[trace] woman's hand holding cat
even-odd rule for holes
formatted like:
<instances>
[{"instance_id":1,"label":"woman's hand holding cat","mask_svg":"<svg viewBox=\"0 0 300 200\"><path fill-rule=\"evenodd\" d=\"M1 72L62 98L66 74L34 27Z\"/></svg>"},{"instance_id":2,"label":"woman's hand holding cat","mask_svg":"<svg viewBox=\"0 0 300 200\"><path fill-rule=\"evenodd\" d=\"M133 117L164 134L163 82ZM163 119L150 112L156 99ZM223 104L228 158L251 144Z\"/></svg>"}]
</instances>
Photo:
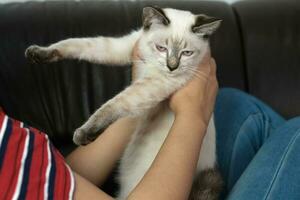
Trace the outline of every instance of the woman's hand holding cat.
<instances>
[{"instance_id":1,"label":"woman's hand holding cat","mask_svg":"<svg viewBox=\"0 0 300 200\"><path fill-rule=\"evenodd\" d=\"M151 166L137 186L130 194L128 200L145 199L188 199L192 186L193 180L199 157L199 153L201 148L203 139L212 113L218 88L218 84L216 78L216 65L213 59L208 52L199 67L197 75L182 88L172 95L169 102L169 106L175 114L175 119L169 132L154 161Z\"/></svg>"},{"instance_id":2,"label":"woman's hand holding cat","mask_svg":"<svg viewBox=\"0 0 300 200\"><path fill-rule=\"evenodd\" d=\"M218 89L218 83L216 77L216 65L215 60L211 57L210 52L207 52L199 66L198 69L197 75L182 88L174 93L170 98L169 104L176 116L181 115L196 117L200 118L207 126L213 111L215 100Z\"/></svg>"}]
</instances>

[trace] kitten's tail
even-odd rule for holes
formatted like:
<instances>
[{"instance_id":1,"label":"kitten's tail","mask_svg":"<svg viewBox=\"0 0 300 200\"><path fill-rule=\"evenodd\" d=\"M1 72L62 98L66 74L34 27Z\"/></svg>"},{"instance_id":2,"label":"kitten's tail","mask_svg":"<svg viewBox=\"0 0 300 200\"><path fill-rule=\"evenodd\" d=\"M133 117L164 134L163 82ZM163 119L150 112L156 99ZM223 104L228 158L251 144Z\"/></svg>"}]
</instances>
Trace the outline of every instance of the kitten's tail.
<instances>
[{"instance_id":1,"label":"kitten's tail","mask_svg":"<svg viewBox=\"0 0 300 200\"><path fill-rule=\"evenodd\" d=\"M223 187L223 183L221 175L217 169L215 168L211 168L205 170L198 173L196 178L195 178L189 198L189 200L218 200Z\"/></svg>"}]
</instances>

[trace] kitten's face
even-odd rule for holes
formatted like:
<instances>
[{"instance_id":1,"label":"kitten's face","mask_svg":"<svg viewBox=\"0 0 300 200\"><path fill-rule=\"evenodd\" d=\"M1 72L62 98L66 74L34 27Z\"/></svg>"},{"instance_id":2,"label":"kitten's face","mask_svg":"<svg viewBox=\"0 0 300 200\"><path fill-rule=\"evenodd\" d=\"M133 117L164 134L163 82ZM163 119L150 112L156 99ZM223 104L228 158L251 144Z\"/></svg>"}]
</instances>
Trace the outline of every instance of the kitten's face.
<instances>
[{"instance_id":1,"label":"kitten's face","mask_svg":"<svg viewBox=\"0 0 300 200\"><path fill-rule=\"evenodd\" d=\"M166 32L164 34L157 30L153 35L147 44L148 51L147 52L148 54L145 59L150 58L151 62L156 65L152 65L159 70L170 75L176 75L181 74L185 72L192 72L196 70L199 63L206 51L208 46L208 42L188 32L185 36L174 35L176 34Z\"/></svg>"},{"instance_id":2,"label":"kitten's face","mask_svg":"<svg viewBox=\"0 0 300 200\"><path fill-rule=\"evenodd\" d=\"M159 8L148 8L148 10L144 11L144 34L140 41L139 47L141 54L145 61L151 64L151 66L166 74L173 76L179 75L187 72L194 73L204 55L208 49L208 41L207 36L213 32L211 28L200 22L200 29L197 25L197 16L196 16L189 12L185 11L171 9L155 10ZM214 30L219 26L219 19L217 24L212 24Z\"/></svg>"}]
</instances>

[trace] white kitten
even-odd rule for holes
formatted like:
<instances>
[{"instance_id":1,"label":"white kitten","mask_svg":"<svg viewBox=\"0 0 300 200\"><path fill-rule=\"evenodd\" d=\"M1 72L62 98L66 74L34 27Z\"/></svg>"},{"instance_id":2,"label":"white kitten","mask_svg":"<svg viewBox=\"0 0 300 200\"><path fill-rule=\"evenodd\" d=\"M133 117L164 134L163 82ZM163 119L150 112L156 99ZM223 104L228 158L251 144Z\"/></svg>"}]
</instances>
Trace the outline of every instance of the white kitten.
<instances>
[{"instance_id":1,"label":"white kitten","mask_svg":"<svg viewBox=\"0 0 300 200\"><path fill-rule=\"evenodd\" d=\"M26 50L26 56L34 62L55 61L64 58L76 58L98 63L123 64L135 63L134 76L136 78L130 86L100 107L88 120L85 124L76 130L73 139L75 143L80 145L89 143L96 137L100 130L106 127L119 118L127 116L137 117L138 124L130 142L121 160L119 180L121 185L121 189L118 198L125 199L130 192L142 178L155 158L167 135L174 120L174 116L164 100L181 87L196 73L198 65L209 48L208 37L219 27L221 20L203 15L195 15L190 12L167 8L163 9L156 7L146 7L143 11L143 27L139 30L119 38L106 37L70 39L53 44L48 47L32 46ZM222 182L219 173L215 170L216 160L216 147L214 122L212 116L202 146L197 168L197 172L191 194L189 199L217 199L220 191ZM131 55L137 40L140 58L133 61Z\"/></svg>"}]
</instances>

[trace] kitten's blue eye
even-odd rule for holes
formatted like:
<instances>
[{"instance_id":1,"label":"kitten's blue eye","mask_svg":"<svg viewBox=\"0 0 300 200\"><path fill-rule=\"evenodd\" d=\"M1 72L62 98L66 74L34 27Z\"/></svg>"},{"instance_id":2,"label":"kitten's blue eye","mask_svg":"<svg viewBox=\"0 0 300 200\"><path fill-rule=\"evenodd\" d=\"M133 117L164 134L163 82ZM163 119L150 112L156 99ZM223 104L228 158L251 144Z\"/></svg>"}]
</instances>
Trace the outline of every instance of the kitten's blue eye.
<instances>
[{"instance_id":1,"label":"kitten's blue eye","mask_svg":"<svg viewBox=\"0 0 300 200\"><path fill-rule=\"evenodd\" d=\"M181 53L185 56L191 56L193 53L193 51L184 51Z\"/></svg>"},{"instance_id":2,"label":"kitten's blue eye","mask_svg":"<svg viewBox=\"0 0 300 200\"><path fill-rule=\"evenodd\" d=\"M158 51L163 52L167 51L167 48L156 44L156 47Z\"/></svg>"}]
</instances>

